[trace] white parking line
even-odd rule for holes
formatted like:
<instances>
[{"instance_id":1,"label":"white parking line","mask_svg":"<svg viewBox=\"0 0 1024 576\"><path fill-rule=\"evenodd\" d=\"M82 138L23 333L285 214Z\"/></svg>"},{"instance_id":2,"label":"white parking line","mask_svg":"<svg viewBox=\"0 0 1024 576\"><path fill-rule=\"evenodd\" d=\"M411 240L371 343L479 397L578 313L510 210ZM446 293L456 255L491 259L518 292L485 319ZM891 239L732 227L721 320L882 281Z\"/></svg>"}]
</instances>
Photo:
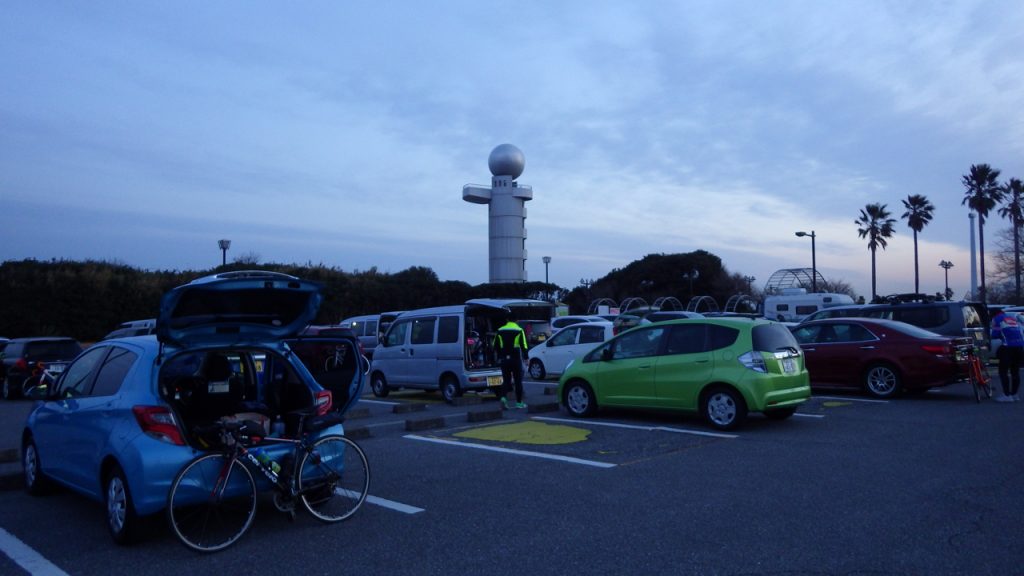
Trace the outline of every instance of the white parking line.
<instances>
[{"instance_id":1,"label":"white parking line","mask_svg":"<svg viewBox=\"0 0 1024 576\"><path fill-rule=\"evenodd\" d=\"M412 435L406 435L404 438L467 448L471 448L490 451L547 459L602 468L609 468L616 467L616 464L582 459L571 457L528 451L462 442Z\"/></svg>"},{"instance_id":2,"label":"white parking line","mask_svg":"<svg viewBox=\"0 0 1024 576\"><path fill-rule=\"evenodd\" d=\"M888 403L888 400L883 400L862 398L852 397L846 397L824 396L814 395L813 398L829 400L845 401L849 401L871 403Z\"/></svg>"},{"instance_id":3,"label":"white parking line","mask_svg":"<svg viewBox=\"0 0 1024 576\"><path fill-rule=\"evenodd\" d=\"M400 402L384 401L376 400L372 400L361 398L357 401L359 403L378 404L383 405L394 405L401 404Z\"/></svg>"},{"instance_id":4,"label":"white parking line","mask_svg":"<svg viewBox=\"0 0 1024 576\"><path fill-rule=\"evenodd\" d=\"M794 415L795 416L803 417L808 418L815 418L822 419L826 416L825 415L819 414L808 414L796 412Z\"/></svg>"},{"instance_id":5,"label":"white parking line","mask_svg":"<svg viewBox=\"0 0 1024 576\"><path fill-rule=\"evenodd\" d=\"M425 509L373 496L368 495L365 502L387 508L408 514L416 514L425 511Z\"/></svg>"},{"instance_id":6,"label":"white parking line","mask_svg":"<svg viewBox=\"0 0 1024 576\"><path fill-rule=\"evenodd\" d=\"M608 422L591 421L587 420L585 426L600 426L650 431L659 431L724 438L737 438L737 435L675 428L660 426L649 426L631 425ZM579 420L546 417L533 417L534 420L568 423L579 425L584 424Z\"/></svg>"},{"instance_id":7,"label":"white parking line","mask_svg":"<svg viewBox=\"0 0 1024 576\"><path fill-rule=\"evenodd\" d=\"M67 574L10 533L0 527L0 550L28 573L34 576L67 576Z\"/></svg>"}]
</instances>

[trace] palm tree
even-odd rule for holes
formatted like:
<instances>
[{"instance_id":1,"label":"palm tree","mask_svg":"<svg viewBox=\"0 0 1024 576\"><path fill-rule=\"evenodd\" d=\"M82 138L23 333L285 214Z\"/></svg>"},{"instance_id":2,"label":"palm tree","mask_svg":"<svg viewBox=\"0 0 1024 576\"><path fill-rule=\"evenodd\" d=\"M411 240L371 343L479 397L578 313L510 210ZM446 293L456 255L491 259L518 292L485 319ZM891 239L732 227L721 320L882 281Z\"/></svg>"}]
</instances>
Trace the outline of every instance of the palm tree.
<instances>
[{"instance_id":1,"label":"palm tree","mask_svg":"<svg viewBox=\"0 0 1024 576\"><path fill-rule=\"evenodd\" d=\"M1015 294L1015 303L1019 305L1021 296L1021 277L1019 231L1024 221L1024 184L1018 179L1012 177L1002 190L1007 204L998 210L999 215L1010 220L1012 225L1014 248Z\"/></svg>"},{"instance_id":2,"label":"palm tree","mask_svg":"<svg viewBox=\"0 0 1024 576\"><path fill-rule=\"evenodd\" d=\"M868 237L868 247L871 252L872 278L872 300L877 299L876 280L876 251L879 246L884 250L887 245L887 239L893 237L895 220L887 210L887 205L875 203L866 205L860 212L860 217L854 222L860 226L858 233L861 238Z\"/></svg>"},{"instance_id":3,"label":"palm tree","mask_svg":"<svg viewBox=\"0 0 1024 576\"><path fill-rule=\"evenodd\" d=\"M981 285L980 289L981 303L986 302L984 242L983 230L985 219L989 213L1003 198L1003 192L997 181L1001 171L992 168L987 164L971 165L970 173L962 176L962 183L967 190L961 204L966 205L978 215L980 275Z\"/></svg>"},{"instance_id":4,"label":"palm tree","mask_svg":"<svg viewBox=\"0 0 1024 576\"><path fill-rule=\"evenodd\" d=\"M913 230L914 250L915 294L920 294L919 281L918 242L917 237L918 233L932 220L933 216L934 207L927 197L922 195L909 195L902 202L906 210L900 217L906 219L909 227Z\"/></svg>"}]
</instances>

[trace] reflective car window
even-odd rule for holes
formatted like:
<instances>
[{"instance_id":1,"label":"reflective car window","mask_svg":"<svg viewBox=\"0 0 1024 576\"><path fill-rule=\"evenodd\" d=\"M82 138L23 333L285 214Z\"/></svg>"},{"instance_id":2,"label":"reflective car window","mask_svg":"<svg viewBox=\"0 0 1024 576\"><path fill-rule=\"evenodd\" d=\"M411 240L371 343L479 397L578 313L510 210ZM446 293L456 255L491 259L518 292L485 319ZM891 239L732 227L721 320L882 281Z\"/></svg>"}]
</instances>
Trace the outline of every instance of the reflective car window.
<instances>
[{"instance_id":1,"label":"reflective car window","mask_svg":"<svg viewBox=\"0 0 1024 576\"><path fill-rule=\"evenodd\" d=\"M580 332L579 343L583 344L586 343L599 343L604 340L605 332L605 328L601 326L580 326Z\"/></svg>"},{"instance_id":2,"label":"reflective car window","mask_svg":"<svg viewBox=\"0 0 1024 576\"><path fill-rule=\"evenodd\" d=\"M438 319L437 343L453 343L459 341L459 316L443 316Z\"/></svg>"},{"instance_id":3,"label":"reflective car window","mask_svg":"<svg viewBox=\"0 0 1024 576\"><path fill-rule=\"evenodd\" d=\"M859 342L868 341L876 339L872 333L862 326L858 324L838 324L834 326L835 332L835 341L840 342Z\"/></svg>"},{"instance_id":4,"label":"reflective car window","mask_svg":"<svg viewBox=\"0 0 1024 576\"><path fill-rule=\"evenodd\" d=\"M407 320L394 323L389 330L386 337L385 346L396 346L405 344L406 339L406 335L409 329L411 322Z\"/></svg>"},{"instance_id":5,"label":"reflective car window","mask_svg":"<svg viewBox=\"0 0 1024 576\"><path fill-rule=\"evenodd\" d=\"M115 394L120 388L128 372L134 364L137 358L136 354L123 348L113 347L110 353L104 361L98 372L91 394L93 396L107 396Z\"/></svg>"},{"instance_id":6,"label":"reflective car window","mask_svg":"<svg viewBox=\"0 0 1024 576\"><path fill-rule=\"evenodd\" d=\"M411 344L432 344L434 340L434 328L436 317L431 317L427 318L419 318L412 321Z\"/></svg>"},{"instance_id":7,"label":"reflective car window","mask_svg":"<svg viewBox=\"0 0 1024 576\"><path fill-rule=\"evenodd\" d=\"M655 328L642 329L627 333L615 340L614 359L620 359L653 356L657 353L661 343L661 339L666 329L660 326Z\"/></svg>"},{"instance_id":8,"label":"reflective car window","mask_svg":"<svg viewBox=\"0 0 1024 576\"><path fill-rule=\"evenodd\" d=\"M673 326L668 336L665 353L669 355L676 354L686 354L699 353L705 351L706 329L706 324L687 324Z\"/></svg>"},{"instance_id":9,"label":"reflective car window","mask_svg":"<svg viewBox=\"0 0 1024 576\"><path fill-rule=\"evenodd\" d=\"M92 376L95 368L109 351L109 347L103 346L90 349L79 357L68 369L61 381L59 395L64 398L85 396L90 393L93 380Z\"/></svg>"},{"instance_id":10,"label":"reflective car window","mask_svg":"<svg viewBox=\"0 0 1024 576\"><path fill-rule=\"evenodd\" d=\"M754 350L766 352L775 352L796 349L798 344L794 336L787 328L780 324L773 323L753 326L752 334L752 342Z\"/></svg>"},{"instance_id":11,"label":"reflective car window","mask_svg":"<svg viewBox=\"0 0 1024 576\"><path fill-rule=\"evenodd\" d=\"M793 331L794 338L801 344L806 344L815 342L818 334L821 330L821 326L808 326L800 327Z\"/></svg>"},{"instance_id":12,"label":"reflective car window","mask_svg":"<svg viewBox=\"0 0 1024 576\"><path fill-rule=\"evenodd\" d=\"M571 345L576 343L576 339L579 329L575 327L570 327L561 331L552 338L550 342L550 346L556 346Z\"/></svg>"},{"instance_id":13,"label":"reflective car window","mask_svg":"<svg viewBox=\"0 0 1024 576\"><path fill-rule=\"evenodd\" d=\"M726 348L733 345L739 337L739 330L730 327L713 324L708 326L708 350L712 351Z\"/></svg>"}]
</instances>

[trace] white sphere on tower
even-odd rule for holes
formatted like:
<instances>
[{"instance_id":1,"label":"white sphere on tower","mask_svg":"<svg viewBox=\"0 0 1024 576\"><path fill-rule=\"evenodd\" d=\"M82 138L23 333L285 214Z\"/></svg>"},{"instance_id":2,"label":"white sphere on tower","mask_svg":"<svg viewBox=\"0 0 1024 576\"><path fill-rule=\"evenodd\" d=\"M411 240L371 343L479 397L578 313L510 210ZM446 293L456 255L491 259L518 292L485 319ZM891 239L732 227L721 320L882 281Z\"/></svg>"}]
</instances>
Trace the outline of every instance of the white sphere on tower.
<instances>
[{"instance_id":1,"label":"white sphere on tower","mask_svg":"<svg viewBox=\"0 0 1024 576\"><path fill-rule=\"evenodd\" d=\"M525 157L522 151L514 145L505 143L495 147L490 154L488 162L489 168L493 176L509 176L514 180L520 176L523 172L525 167Z\"/></svg>"}]
</instances>

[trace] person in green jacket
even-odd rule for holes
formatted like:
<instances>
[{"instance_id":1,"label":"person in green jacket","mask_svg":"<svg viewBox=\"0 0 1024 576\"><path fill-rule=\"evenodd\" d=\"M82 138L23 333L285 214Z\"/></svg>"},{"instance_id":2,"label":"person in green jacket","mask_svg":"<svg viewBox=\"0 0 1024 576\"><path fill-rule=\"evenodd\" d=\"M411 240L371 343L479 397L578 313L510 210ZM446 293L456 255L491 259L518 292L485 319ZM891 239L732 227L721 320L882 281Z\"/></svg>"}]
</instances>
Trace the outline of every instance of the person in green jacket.
<instances>
[{"instance_id":1,"label":"person in green jacket","mask_svg":"<svg viewBox=\"0 0 1024 576\"><path fill-rule=\"evenodd\" d=\"M502 319L506 322L498 330L494 337L493 348L497 353L501 367L503 379L503 383L499 393L500 401L505 409L509 408L507 396L510 387L514 386L516 397L516 408L522 409L528 407L523 401L523 379L524 365L527 360L527 341L525 331L507 315Z\"/></svg>"}]
</instances>

